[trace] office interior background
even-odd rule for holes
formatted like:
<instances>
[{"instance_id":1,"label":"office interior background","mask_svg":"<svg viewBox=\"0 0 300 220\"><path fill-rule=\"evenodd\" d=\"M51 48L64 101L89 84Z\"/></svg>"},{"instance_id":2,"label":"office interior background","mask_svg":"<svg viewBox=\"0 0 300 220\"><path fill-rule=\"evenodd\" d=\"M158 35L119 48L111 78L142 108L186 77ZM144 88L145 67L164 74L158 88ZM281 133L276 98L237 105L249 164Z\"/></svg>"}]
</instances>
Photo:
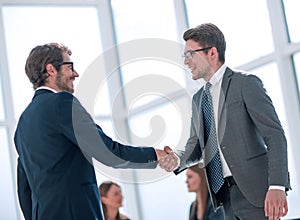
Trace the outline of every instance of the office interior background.
<instances>
[{"instance_id":1,"label":"office interior background","mask_svg":"<svg viewBox=\"0 0 300 220\"><path fill-rule=\"evenodd\" d=\"M25 74L24 67L26 59L31 49L37 45L52 42L58 42L66 45L74 52L71 57L80 76L74 83L78 89L75 94L83 104L91 106L89 110L95 120L110 137L121 142L137 145L150 145L162 149L165 144L177 149L184 146L185 141L189 134L191 96L204 84L200 81L193 81L189 72L183 65L181 57L183 42L182 35L185 30L205 22L215 23L223 32L227 41L226 64L230 67L251 72L261 78L269 95L273 102L286 133L288 144L288 158L292 190L288 194L289 212L285 219L293 219L300 218L300 170L295 168L300 166L300 132L300 43L299 14L300 2L296 0L253 0L249 1L229 0L150 0L4 0L0 0L0 177L0 219L24 219L18 204L16 181L16 164L17 156L13 141L13 136L18 118L33 96L34 91ZM171 219L188 219L189 204L195 199L195 195L187 191L184 172L178 176L159 170L117 170L106 167L95 161L98 183L110 179L119 183L123 191L124 199L122 210L134 220ZM87 81L98 87L94 90L81 84L86 75L91 71L98 76ZM167 58L162 55L170 53L179 58ZM150 49L154 51L152 56L142 52ZM136 91L137 96L132 96L131 91ZM162 133L155 133L156 129Z\"/></svg>"}]
</instances>

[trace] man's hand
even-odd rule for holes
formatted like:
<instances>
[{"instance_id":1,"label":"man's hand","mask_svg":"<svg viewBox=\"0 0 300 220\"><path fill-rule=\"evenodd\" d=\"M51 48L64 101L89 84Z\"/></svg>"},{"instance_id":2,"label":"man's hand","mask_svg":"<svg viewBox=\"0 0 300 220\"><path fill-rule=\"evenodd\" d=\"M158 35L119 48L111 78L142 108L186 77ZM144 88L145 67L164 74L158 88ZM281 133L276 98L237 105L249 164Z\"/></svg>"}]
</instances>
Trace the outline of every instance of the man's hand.
<instances>
[{"instance_id":1,"label":"man's hand","mask_svg":"<svg viewBox=\"0 0 300 220\"><path fill-rule=\"evenodd\" d=\"M167 152L163 151L165 150L155 149L156 154L158 162L161 158L162 158L166 156L167 156Z\"/></svg>"},{"instance_id":2,"label":"man's hand","mask_svg":"<svg viewBox=\"0 0 300 220\"><path fill-rule=\"evenodd\" d=\"M178 157L177 157L169 146L165 146L164 149L167 155L159 160L158 163L161 168L167 170L165 171L170 172L173 171L178 165L179 161Z\"/></svg>"},{"instance_id":3,"label":"man's hand","mask_svg":"<svg viewBox=\"0 0 300 220\"><path fill-rule=\"evenodd\" d=\"M288 208L286 195L284 191L276 189L269 189L269 190L266 195L265 204L265 216L268 217L269 220L277 220L286 215L288 211Z\"/></svg>"}]
</instances>

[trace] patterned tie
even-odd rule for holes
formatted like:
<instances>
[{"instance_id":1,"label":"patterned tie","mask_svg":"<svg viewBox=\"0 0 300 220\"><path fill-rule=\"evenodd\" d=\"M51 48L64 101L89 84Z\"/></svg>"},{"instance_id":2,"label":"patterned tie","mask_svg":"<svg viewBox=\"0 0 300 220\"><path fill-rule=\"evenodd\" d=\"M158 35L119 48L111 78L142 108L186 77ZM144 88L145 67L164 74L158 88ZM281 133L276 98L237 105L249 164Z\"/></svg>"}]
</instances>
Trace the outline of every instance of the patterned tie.
<instances>
[{"instance_id":1,"label":"patterned tie","mask_svg":"<svg viewBox=\"0 0 300 220\"><path fill-rule=\"evenodd\" d=\"M209 90L212 85L208 82L206 85L205 90L203 94L202 101L202 107L204 122L204 133L205 149L206 149L205 153L206 161L209 163L206 165L206 169L209 183L213 191L217 193L223 184L224 182L219 151L218 149L216 132L215 123L213 112L212 99Z\"/></svg>"}]
</instances>

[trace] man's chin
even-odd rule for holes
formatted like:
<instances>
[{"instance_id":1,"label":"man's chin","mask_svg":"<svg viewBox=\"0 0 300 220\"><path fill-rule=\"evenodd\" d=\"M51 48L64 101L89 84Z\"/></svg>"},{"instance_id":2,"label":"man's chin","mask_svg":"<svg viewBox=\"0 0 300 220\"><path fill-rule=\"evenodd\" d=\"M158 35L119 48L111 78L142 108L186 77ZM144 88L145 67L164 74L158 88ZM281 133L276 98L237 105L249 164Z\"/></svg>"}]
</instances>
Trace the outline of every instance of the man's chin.
<instances>
[{"instance_id":1,"label":"man's chin","mask_svg":"<svg viewBox=\"0 0 300 220\"><path fill-rule=\"evenodd\" d=\"M198 80L200 78L197 76L193 75L192 78L194 80Z\"/></svg>"},{"instance_id":2,"label":"man's chin","mask_svg":"<svg viewBox=\"0 0 300 220\"><path fill-rule=\"evenodd\" d=\"M68 92L73 93L74 93L74 85L73 85L68 88Z\"/></svg>"}]
</instances>

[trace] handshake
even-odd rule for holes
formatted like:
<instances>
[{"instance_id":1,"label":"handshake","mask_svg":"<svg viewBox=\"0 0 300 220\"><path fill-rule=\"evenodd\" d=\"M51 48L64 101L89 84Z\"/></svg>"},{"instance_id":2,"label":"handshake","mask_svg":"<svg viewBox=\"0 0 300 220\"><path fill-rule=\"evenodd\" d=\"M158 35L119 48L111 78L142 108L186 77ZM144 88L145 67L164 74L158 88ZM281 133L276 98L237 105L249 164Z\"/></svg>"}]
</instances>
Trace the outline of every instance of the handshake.
<instances>
[{"instance_id":1,"label":"handshake","mask_svg":"<svg viewBox=\"0 0 300 220\"><path fill-rule=\"evenodd\" d=\"M175 168L177 168L179 164L179 158L173 151L169 146L165 146L164 149L165 150L155 149L155 150L157 157L158 165L163 169L168 172L172 172Z\"/></svg>"}]
</instances>

